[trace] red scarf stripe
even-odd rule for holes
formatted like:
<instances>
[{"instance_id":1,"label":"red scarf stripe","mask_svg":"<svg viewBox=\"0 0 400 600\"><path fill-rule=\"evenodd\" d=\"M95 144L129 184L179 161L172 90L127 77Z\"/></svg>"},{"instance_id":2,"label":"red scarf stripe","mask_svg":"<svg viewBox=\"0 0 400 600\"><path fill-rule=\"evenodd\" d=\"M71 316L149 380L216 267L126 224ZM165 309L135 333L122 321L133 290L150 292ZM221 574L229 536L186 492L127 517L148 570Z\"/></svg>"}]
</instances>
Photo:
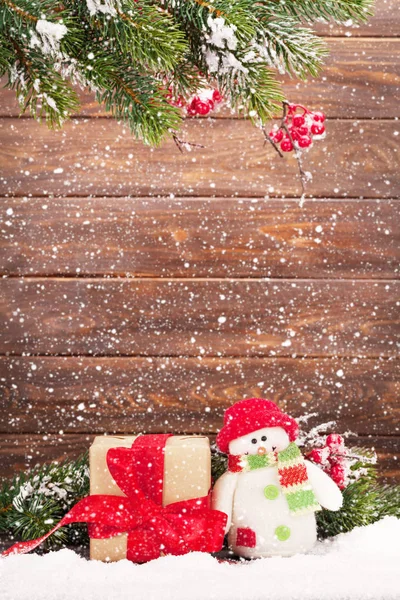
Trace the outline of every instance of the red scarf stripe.
<instances>
[{"instance_id":1,"label":"red scarf stripe","mask_svg":"<svg viewBox=\"0 0 400 600\"><path fill-rule=\"evenodd\" d=\"M228 470L231 472L236 473L240 472L244 469L243 468L240 464L242 457L241 455L229 455L228 458Z\"/></svg>"},{"instance_id":2,"label":"red scarf stripe","mask_svg":"<svg viewBox=\"0 0 400 600\"><path fill-rule=\"evenodd\" d=\"M290 486L307 482L308 478L306 465L304 464L300 464L279 469L279 474L280 482L283 487L288 487Z\"/></svg>"}]
</instances>

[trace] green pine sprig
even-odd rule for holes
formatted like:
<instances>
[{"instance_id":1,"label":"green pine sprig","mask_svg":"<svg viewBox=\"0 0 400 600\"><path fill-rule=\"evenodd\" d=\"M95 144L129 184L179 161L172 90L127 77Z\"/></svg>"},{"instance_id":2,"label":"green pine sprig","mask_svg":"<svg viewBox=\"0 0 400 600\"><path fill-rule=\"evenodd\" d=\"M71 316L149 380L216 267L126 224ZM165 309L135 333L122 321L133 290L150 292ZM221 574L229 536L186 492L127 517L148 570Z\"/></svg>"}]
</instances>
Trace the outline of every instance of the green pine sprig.
<instances>
[{"instance_id":1,"label":"green pine sprig","mask_svg":"<svg viewBox=\"0 0 400 600\"><path fill-rule=\"evenodd\" d=\"M355 447L349 449L349 454L361 457L351 466L350 482L342 492L343 500L342 508L335 512L324 509L316 514L319 538L323 539L350 531L356 527L370 525L386 516L394 516L400 519L400 485L381 484L378 479L378 468L377 463L371 461L372 453L366 449Z\"/></svg>"},{"instance_id":2,"label":"green pine sprig","mask_svg":"<svg viewBox=\"0 0 400 600\"><path fill-rule=\"evenodd\" d=\"M334 21L338 23L345 23L350 20L356 23L362 23L368 20L373 14L374 0L279 0L276 5L278 9L290 15L298 17L309 23L314 23L321 20L328 21Z\"/></svg>"},{"instance_id":3,"label":"green pine sprig","mask_svg":"<svg viewBox=\"0 0 400 600\"><path fill-rule=\"evenodd\" d=\"M75 85L95 91L96 98L118 119L126 122L135 136L150 145L158 145L168 136L175 137L184 116L170 99L179 96L186 101L203 87L217 86L230 107L248 117L258 126L263 125L279 108L284 98L279 81L280 75L286 72L295 77L317 76L326 55L326 46L305 24L323 19L341 22L351 19L355 22L365 21L371 13L372 0L261 0L255 3L249 0L88 0L0 0L0 74L6 78L6 86L15 90L22 112L29 110L36 119L46 121L50 127L60 127L66 119L80 110Z\"/></svg>"},{"instance_id":4,"label":"green pine sprig","mask_svg":"<svg viewBox=\"0 0 400 600\"><path fill-rule=\"evenodd\" d=\"M0 533L5 533L8 537L24 541L43 536L51 530L72 507L77 501L89 494L89 482L88 453L73 461L67 460L59 464L55 463L38 467L26 473L18 474L9 481L3 482L0 488ZM88 539L85 525L74 524L60 529L47 539L42 549L55 549L61 545L72 544L88 544Z\"/></svg>"}]
</instances>

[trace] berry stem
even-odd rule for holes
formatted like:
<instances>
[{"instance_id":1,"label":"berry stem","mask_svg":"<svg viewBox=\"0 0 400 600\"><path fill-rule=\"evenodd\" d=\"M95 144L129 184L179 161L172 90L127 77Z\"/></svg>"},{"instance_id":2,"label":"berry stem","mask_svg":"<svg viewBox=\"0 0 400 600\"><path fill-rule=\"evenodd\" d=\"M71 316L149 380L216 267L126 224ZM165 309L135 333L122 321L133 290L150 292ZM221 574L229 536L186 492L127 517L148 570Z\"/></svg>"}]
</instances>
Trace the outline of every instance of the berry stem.
<instances>
[{"instance_id":1,"label":"berry stem","mask_svg":"<svg viewBox=\"0 0 400 600\"><path fill-rule=\"evenodd\" d=\"M294 112L296 111L293 111L294 106L296 109L299 108L303 110L305 112L302 114L307 114L311 111L302 105L298 104L294 105L286 101L283 101L283 105L285 105L285 103L288 107L290 112Z\"/></svg>"},{"instance_id":2,"label":"berry stem","mask_svg":"<svg viewBox=\"0 0 400 600\"><path fill-rule=\"evenodd\" d=\"M273 147L282 159L284 157L278 146L270 137L264 128L262 128L262 132L263 132L265 138L264 145L264 147L267 140L268 140Z\"/></svg>"},{"instance_id":3,"label":"berry stem","mask_svg":"<svg viewBox=\"0 0 400 600\"><path fill-rule=\"evenodd\" d=\"M188 147L186 146L197 148L204 148L205 146L200 144L189 142L186 141L181 139L175 134L173 134L172 137L176 145L181 153L184 153L185 146Z\"/></svg>"},{"instance_id":4,"label":"berry stem","mask_svg":"<svg viewBox=\"0 0 400 600\"><path fill-rule=\"evenodd\" d=\"M291 142L293 146L295 152L295 156L298 166L300 176L300 180L302 188L302 195L306 194L306 187L307 177L302 165L302 160L301 153L296 143L293 139L289 129L286 124L286 119L288 108L290 109L291 104L286 101L283 101L283 113L281 121L281 128L285 131Z\"/></svg>"}]
</instances>

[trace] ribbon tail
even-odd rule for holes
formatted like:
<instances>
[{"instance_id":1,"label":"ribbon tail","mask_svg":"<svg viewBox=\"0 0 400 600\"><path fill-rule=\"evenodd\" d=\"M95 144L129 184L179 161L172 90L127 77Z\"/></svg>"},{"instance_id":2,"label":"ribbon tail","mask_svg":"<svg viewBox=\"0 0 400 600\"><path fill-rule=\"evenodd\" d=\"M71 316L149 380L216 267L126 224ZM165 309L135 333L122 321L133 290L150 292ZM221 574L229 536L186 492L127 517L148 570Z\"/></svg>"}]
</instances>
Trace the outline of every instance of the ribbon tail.
<instances>
[{"instance_id":1,"label":"ribbon tail","mask_svg":"<svg viewBox=\"0 0 400 600\"><path fill-rule=\"evenodd\" d=\"M57 525L44 535L33 540L16 543L8 549L2 552L1 556L4 557L14 554L24 554L29 552L41 545L45 540L62 527L72 523L82 522L91 523L95 523L99 520L98 513L102 508L104 503L104 496L89 496L80 500L60 521ZM126 499L118 498L120 504Z\"/></svg>"},{"instance_id":2,"label":"ribbon tail","mask_svg":"<svg viewBox=\"0 0 400 600\"><path fill-rule=\"evenodd\" d=\"M65 516L54 528L44 535L36 539L23 542L18 542L16 543L8 549L2 552L1 556L6 557L10 555L25 554L33 550L39 546L49 537L59 529L71 521L64 522Z\"/></svg>"}]
</instances>

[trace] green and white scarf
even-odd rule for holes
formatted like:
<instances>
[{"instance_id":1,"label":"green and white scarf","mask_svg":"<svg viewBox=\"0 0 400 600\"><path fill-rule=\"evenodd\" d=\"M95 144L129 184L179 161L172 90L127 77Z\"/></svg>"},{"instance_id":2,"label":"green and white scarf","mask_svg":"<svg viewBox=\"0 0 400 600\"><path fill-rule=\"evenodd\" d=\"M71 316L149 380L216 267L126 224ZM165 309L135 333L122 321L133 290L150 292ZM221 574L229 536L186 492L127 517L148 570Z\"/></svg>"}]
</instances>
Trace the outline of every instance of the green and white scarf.
<instances>
[{"instance_id":1,"label":"green and white scarf","mask_svg":"<svg viewBox=\"0 0 400 600\"><path fill-rule=\"evenodd\" d=\"M257 469L276 466L278 470L278 478L283 493L287 501L290 512L294 515L301 515L321 510L321 507L318 502L308 479L307 469L302 455L298 446L294 443L290 443L288 447L282 451L263 454L235 456L230 455L228 469L234 472L249 471Z\"/></svg>"}]
</instances>

